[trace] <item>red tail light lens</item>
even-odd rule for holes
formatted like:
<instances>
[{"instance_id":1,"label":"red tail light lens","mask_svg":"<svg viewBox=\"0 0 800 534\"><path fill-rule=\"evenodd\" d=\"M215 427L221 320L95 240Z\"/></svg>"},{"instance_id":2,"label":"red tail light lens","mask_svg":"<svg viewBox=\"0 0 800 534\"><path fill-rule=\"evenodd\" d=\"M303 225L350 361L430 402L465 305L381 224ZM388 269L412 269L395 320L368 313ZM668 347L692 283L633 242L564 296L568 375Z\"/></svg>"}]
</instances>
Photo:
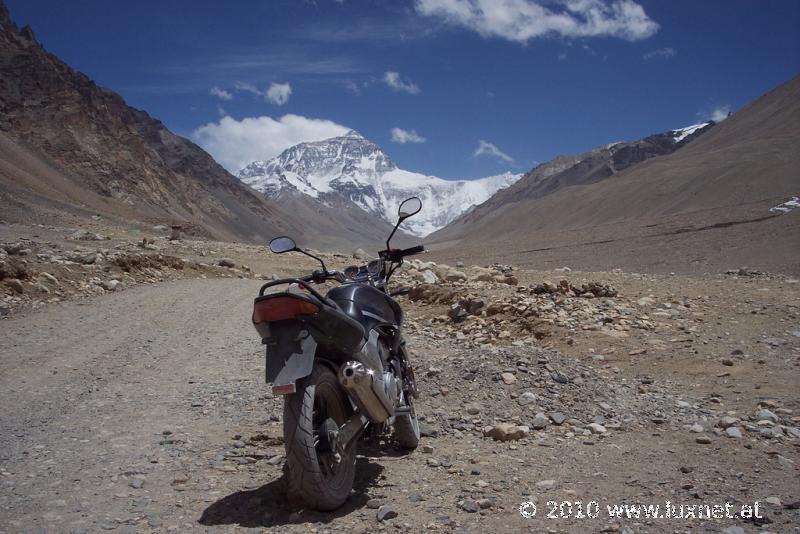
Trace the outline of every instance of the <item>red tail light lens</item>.
<instances>
[{"instance_id":1,"label":"red tail light lens","mask_svg":"<svg viewBox=\"0 0 800 534\"><path fill-rule=\"evenodd\" d=\"M313 303L298 298L288 297L276 297L259 301L254 304L254 308L252 320L254 324L265 322L271 322L285 320L301 315L312 315L320 312L320 307Z\"/></svg>"}]
</instances>

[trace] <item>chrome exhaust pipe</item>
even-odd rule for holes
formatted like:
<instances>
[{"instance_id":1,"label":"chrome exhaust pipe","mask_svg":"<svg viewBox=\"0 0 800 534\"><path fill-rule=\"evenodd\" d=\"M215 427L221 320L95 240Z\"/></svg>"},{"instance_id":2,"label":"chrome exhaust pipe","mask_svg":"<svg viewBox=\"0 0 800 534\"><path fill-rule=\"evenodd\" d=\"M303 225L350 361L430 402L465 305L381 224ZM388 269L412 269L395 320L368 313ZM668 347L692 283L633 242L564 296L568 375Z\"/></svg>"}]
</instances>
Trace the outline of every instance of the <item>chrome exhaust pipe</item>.
<instances>
[{"instance_id":1,"label":"chrome exhaust pipe","mask_svg":"<svg viewBox=\"0 0 800 534\"><path fill-rule=\"evenodd\" d=\"M353 398L361 413L365 415L371 422L382 423L394 414L394 407L384 390L383 382L377 377L373 371L358 361L349 361L342 365L337 376L341 384Z\"/></svg>"}]
</instances>

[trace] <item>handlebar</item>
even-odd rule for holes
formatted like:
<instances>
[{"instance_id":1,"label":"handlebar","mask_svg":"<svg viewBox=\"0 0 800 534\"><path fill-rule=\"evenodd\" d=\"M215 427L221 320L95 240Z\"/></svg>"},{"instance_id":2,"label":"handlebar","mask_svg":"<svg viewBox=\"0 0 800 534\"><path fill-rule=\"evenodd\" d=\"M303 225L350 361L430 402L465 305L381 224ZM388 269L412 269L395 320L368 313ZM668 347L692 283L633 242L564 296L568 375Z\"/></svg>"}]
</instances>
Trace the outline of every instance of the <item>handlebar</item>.
<instances>
[{"instance_id":1,"label":"handlebar","mask_svg":"<svg viewBox=\"0 0 800 534\"><path fill-rule=\"evenodd\" d=\"M391 261L400 261L403 257L425 252L425 248L422 244L405 249L392 249L387 251L383 251L382 254L385 254L385 258Z\"/></svg>"}]
</instances>

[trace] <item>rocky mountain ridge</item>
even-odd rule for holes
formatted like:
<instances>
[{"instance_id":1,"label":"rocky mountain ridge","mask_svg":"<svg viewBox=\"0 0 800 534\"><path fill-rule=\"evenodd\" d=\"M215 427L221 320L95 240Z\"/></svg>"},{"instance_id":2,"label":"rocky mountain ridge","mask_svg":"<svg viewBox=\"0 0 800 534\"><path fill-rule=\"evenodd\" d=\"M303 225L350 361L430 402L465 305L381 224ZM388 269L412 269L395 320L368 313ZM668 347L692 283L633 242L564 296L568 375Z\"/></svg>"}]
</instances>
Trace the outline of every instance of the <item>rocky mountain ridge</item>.
<instances>
[{"instance_id":1,"label":"rocky mountain ridge","mask_svg":"<svg viewBox=\"0 0 800 534\"><path fill-rule=\"evenodd\" d=\"M338 204L360 209L389 222L395 221L397 205L409 196L419 196L423 203L423 211L408 222L408 231L419 236L425 235L445 225L474 206L488 199L497 191L514 183L521 175L509 173L473 180L452 181L403 170L377 145L352 129L344 135L316 142L302 143L289 148L271 160L253 162L238 172L237 176L247 184L271 198L301 197L310 202L309 197L327 205Z\"/></svg>"}]
</instances>

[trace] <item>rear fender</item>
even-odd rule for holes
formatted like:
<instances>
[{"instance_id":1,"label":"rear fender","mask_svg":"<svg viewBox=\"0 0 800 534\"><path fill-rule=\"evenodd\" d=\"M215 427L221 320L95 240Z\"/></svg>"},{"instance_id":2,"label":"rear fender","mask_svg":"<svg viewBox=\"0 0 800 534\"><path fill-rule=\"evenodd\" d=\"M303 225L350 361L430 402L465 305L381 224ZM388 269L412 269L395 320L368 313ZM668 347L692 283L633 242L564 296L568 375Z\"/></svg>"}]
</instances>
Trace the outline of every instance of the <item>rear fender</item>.
<instances>
[{"instance_id":1,"label":"rear fender","mask_svg":"<svg viewBox=\"0 0 800 534\"><path fill-rule=\"evenodd\" d=\"M301 322L292 321L288 324L273 324L270 337L266 341L266 382L273 384L273 393L286 394L296 392L296 381L311 374L318 343Z\"/></svg>"}]
</instances>

